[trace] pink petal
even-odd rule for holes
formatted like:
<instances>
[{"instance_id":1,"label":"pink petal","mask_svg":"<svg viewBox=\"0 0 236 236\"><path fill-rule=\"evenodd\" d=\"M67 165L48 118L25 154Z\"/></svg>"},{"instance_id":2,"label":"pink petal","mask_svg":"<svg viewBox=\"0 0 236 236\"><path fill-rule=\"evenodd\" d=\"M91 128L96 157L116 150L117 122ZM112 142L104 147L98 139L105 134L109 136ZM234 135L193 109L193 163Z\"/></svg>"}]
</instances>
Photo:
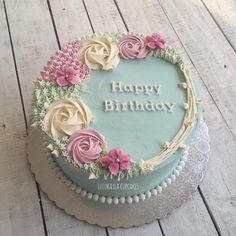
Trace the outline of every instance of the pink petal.
<instances>
[{"instance_id":1,"label":"pink petal","mask_svg":"<svg viewBox=\"0 0 236 236\"><path fill-rule=\"evenodd\" d=\"M108 167L110 172L114 175L117 175L119 171L119 164L117 163L111 163Z\"/></svg>"},{"instance_id":2,"label":"pink petal","mask_svg":"<svg viewBox=\"0 0 236 236\"><path fill-rule=\"evenodd\" d=\"M166 41L164 39L160 39L158 43L157 44L159 47L160 48L162 49L166 47L165 46Z\"/></svg>"},{"instance_id":3,"label":"pink petal","mask_svg":"<svg viewBox=\"0 0 236 236\"><path fill-rule=\"evenodd\" d=\"M56 76L58 77L62 77L63 76L64 78L65 74L64 71L60 70L56 71Z\"/></svg>"},{"instance_id":4,"label":"pink petal","mask_svg":"<svg viewBox=\"0 0 236 236\"><path fill-rule=\"evenodd\" d=\"M60 77L58 77L56 81L57 81L58 85L62 87L63 86L65 86L69 84L67 80L62 76Z\"/></svg>"},{"instance_id":5,"label":"pink petal","mask_svg":"<svg viewBox=\"0 0 236 236\"><path fill-rule=\"evenodd\" d=\"M68 79L68 81L69 83L74 85L78 83L80 79L79 77L75 75L76 76L70 76Z\"/></svg>"},{"instance_id":6,"label":"pink petal","mask_svg":"<svg viewBox=\"0 0 236 236\"><path fill-rule=\"evenodd\" d=\"M149 42L153 42L153 38L151 36L147 36L146 39L147 44Z\"/></svg>"},{"instance_id":7,"label":"pink petal","mask_svg":"<svg viewBox=\"0 0 236 236\"><path fill-rule=\"evenodd\" d=\"M119 158L120 162L126 161L130 161L131 158L130 155L122 153L119 155Z\"/></svg>"},{"instance_id":8,"label":"pink petal","mask_svg":"<svg viewBox=\"0 0 236 236\"><path fill-rule=\"evenodd\" d=\"M104 166L108 166L113 163L114 163L114 159L109 156L105 156L101 158L100 159L100 163Z\"/></svg>"},{"instance_id":9,"label":"pink petal","mask_svg":"<svg viewBox=\"0 0 236 236\"><path fill-rule=\"evenodd\" d=\"M108 154L111 158L115 159L120 155L121 151L118 147L115 147L111 149Z\"/></svg>"},{"instance_id":10,"label":"pink petal","mask_svg":"<svg viewBox=\"0 0 236 236\"><path fill-rule=\"evenodd\" d=\"M67 75L70 76L76 75L76 70L75 70L71 67L66 67L65 70Z\"/></svg>"},{"instance_id":11,"label":"pink petal","mask_svg":"<svg viewBox=\"0 0 236 236\"><path fill-rule=\"evenodd\" d=\"M120 164L120 169L123 170L127 170L129 167L129 161L122 161Z\"/></svg>"},{"instance_id":12,"label":"pink petal","mask_svg":"<svg viewBox=\"0 0 236 236\"><path fill-rule=\"evenodd\" d=\"M154 49L156 48L156 46L155 42L148 42L147 45L149 48Z\"/></svg>"}]
</instances>

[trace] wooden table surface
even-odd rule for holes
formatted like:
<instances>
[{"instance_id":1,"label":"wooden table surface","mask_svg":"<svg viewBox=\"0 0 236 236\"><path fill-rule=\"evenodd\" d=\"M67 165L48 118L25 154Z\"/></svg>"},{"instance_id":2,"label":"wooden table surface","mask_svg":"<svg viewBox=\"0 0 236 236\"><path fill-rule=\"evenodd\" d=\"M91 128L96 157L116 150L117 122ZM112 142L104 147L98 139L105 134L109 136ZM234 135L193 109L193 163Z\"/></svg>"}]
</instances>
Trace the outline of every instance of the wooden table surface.
<instances>
[{"instance_id":1,"label":"wooden table surface","mask_svg":"<svg viewBox=\"0 0 236 236\"><path fill-rule=\"evenodd\" d=\"M12 235L23 236L45 235L60 236L82 235L86 236L97 235L101 236L136 235L196 236L209 235L236 235L236 74L236 0L230 0L92 0L0 0L0 177L0 236ZM209 127L211 140L211 161L206 177L193 198L165 219L141 227L128 229L115 229L93 226L67 215L53 204L40 189L33 176L26 158L25 138L27 125L30 116L33 86L32 80L36 78L49 57L64 44L75 36L88 34L103 31L130 31L150 33L159 32L179 51L190 65L192 73L200 80L205 111L204 115Z\"/></svg>"}]
</instances>

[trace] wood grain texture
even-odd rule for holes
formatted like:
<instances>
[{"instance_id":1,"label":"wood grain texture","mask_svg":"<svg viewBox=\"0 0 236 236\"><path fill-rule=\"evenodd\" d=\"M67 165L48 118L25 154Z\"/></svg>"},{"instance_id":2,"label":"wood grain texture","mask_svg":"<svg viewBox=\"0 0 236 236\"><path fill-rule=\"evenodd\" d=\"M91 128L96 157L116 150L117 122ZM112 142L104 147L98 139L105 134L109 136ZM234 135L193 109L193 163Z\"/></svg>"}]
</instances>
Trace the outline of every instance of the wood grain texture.
<instances>
[{"instance_id":1,"label":"wood grain texture","mask_svg":"<svg viewBox=\"0 0 236 236\"><path fill-rule=\"evenodd\" d=\"M85 4L95 32L121 32L126 31L126 29L117 9L114 3L114 1L110 0L85 0Z\"/></svg>"},{"instance_id":2,"label":"wood grain texture","mask_svg":"<svg viewBox=\"0 0 236 236\"><path fill-rule=\"evenodd\" d=\"M209 226L209 216L206 208L203 207L202 200L200 195L197 191L191 200L186 202L185 204L181 206L181 208L177 210L173 213L174 217L171 216L161 220L161 224L163 228L165 235L184 235L199 236L208 235L212 236L213 235L217 235L217 233L213 226L212 228L212 224L211 221Z\"/></svg>"},{"instance_id":3,"label":"wood grain texture","mask_svg":"<svg viewBox=\"0 0 236 236\"><path fill-rule=\"evenodd\" d=\"M26 157L25 139L26 133L25 125L21 101L14 64L6 18L2 1L0 1L0 30L1 34L0 41L0 49L1 53L0 60L0 74L1 78L0 95L0 204L0 234L5 236L12 235L27 235L31 236L35 235L44 235L43 224L37 191L35 183L27 162Z\"/></svg>"},{"instance_id":4,"label":"wood grain texture","mask_svg":"<svg viewBox=\"0 0 236 236\"><path fill-rule=\"evenodd\" d=\"M18 73L22 91L23 99L26 115L28 122L31 114L31 109L33 86L32 80L36 79L45 64L51 55L58 49L57 44L46 1L37 1L25 0L23 1L11 0L6 1L6 5L9 21L16 58L16 62L18 67Z\"/></svg>"},{"instance_id":5,"label":"wood grain texture","mask_svg":"<svg viewBox=\"0 0 236 236\"><path fill-rule=\"evenodd\" d=\"M154 32L158 31L167 38L171 40L167 41L172 45L179 51L186 61L190 63L190 61L185 51L172 28L171 27L162 9L157 1L151 0L142 1L137 0L136 3L135 11L132 11L133 6L131 1L125 1L127 2L122 1L117 1L122 14L130 31L138 32L136 31L145 32ZM185 235L217 235L213 224L207 212L203 202L198 193L197 193L193 201L186 202L186 205L178 209L175 213L171 215L165 220L161 220L161 224L165 235L173 235L172 232L181 232ZM203 99L207 104L210 99L209 95L204 87L202 85L204 95ZM199 77L193 67L191 67L191 71L192 71L195 77ZM204 220L205 224L202 224L202 216L205 216ZM179 221L180 216L182 216L182 221ZM211 104L215 105L214 104L211 100Z\"/></svg>"},{"instance_id":6,"label":"wood grain texture","mask_svg":"<svg viewBox=\"0 0 236 236\"><path fill-rule=\"evenodd\" d=\"M58 47L48 7L46 1L32 1L30 0L18 1L11 0L7 2L7 11L9 15L9 21L12 33L14 48L16 56L16 62L18 66L19 78L21 86L25 109L28 120L31 113L31 104L33 88L32 82L38 75L40 71L46 63L50 56L54 54ZM78 221L74 218L67 215L62 211L57 209L57 207L49 201L45 195L42 195L42 201L46 223L49 235L58 235L59 232L63 232L63 235L72 235L77 231L84 235L94 235L94 231L101 231L103 236L106 229L101 229L95 226L91 226L83 222ZM71 228L71 231L67 230Z\"/></svg>"},{"instance_id":7,"label":"wood grain texture","mask_svg":"<svg viewBox=\"0 0 236 236\"><path fill-rule=\"evenodd\" d=\"M220 0L202 0L202 1L205 5L217 24L221 29L223 33L231 45L234 49L236 52L236 1L234 0L226 0L228 1Z\"/></svg>"},{"instance_id":8,"label":"wood grain texture","mask_svg":"<svg viewBox=\"0 0 236 236\"><path fill-rule=\"evenodd\" d=\"M151 236L161 236L163 235L157 222L155 222L151 224L148 224L138 227L126 229L115 229L109 228L108 231L109 232L109 236L144 236L142 235Z\"/></svg>"},{"instance_id":9,"label":"wood grain texture","mask_svg":"<svg viewBox=\"0 0 236 236\"><path fill-rule=\"evenodd\" d=\"M165 11L173 27L177 33L192 61L196 67L216 105L220 111L223 122L218 114L209 110L206 110L212 143L212 163L208 172L207 177L201 187L208 204L223 235L234 235L236 232L236 224L235 220L236 214L235 202L236 190L236 175L235 168L236 164L235 135L235 127L236 108L232 101L235 101L236 94L235 90L236 86L236 54L226 40L224 36L215 23L204 6L200 1L180 1L175 6L169 1L161 1L161 4ZM187 12L198 12L198 14L179 14L180 11ZM204 42L200 47L199 42Z\"/></svg>"},{"instance_id":10,"label":"wood grain texture","mask_svg":"<svg viewBox=\"0 0 236 236\"><path fill-rule=\"evenodd\" d=\"M234 122L236 115L236 108L232 102L236 100L236 82L235 78L236 74L236 56L234 51L227 41L226 41L224 36L215 23L204 6L200 1L189 0L182 0L175 4L171 1L160 1L161 5L165 12L173 28L178 35L179 38L183 44L185 49L202 78L203 78L208 90L219 108L228 126L235 135L236 129L236 123ZM199 14L191 14L196 11Z\"/></svg>"},{"instance_id":11,"label":"wood grain texture","mask_svg":"<svg viewBox=\"0 0 236 236\"><path fill-rule=\"evenodd\" d=\"M65 210L60 209L56 206L54 202L48 201L44 201L45 217L46 219L48 235L51 236L71 236L75 235L90 236L106 236L106 233L105 228L100 227L95 225L90 225L84 221L80 221L74 217L66 214ZM48 197L43 193L42 192L43 198L44 200ZM54 209L51 212L50 209Z\"/></svg>"},{"instance_id":12,"label":"wood grain texture","mask_svg":"<svg viewBox=\"0 0 236 236\"><path fill-rule=\"evenodd\" d=\"M52 10L52 14L55 22L56 30L58 34L59 40L62 46L66 44L66 42L67 42L79 36L90 34L94 33L93 32L91 28L89 20L85 9L82 1L72 0L68 1L60 0L50 0L50 5Z\"/></svg>"}]
</instances>

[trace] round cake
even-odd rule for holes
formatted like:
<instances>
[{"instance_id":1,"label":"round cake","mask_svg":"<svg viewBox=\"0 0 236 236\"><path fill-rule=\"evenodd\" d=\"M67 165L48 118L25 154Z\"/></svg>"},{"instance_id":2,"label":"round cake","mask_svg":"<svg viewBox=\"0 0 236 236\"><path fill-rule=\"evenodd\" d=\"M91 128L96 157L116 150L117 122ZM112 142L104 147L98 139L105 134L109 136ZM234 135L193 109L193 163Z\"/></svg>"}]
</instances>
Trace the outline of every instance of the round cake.
<instances>
[{"instance_id":1,"label":"round cake","mask_svg":"<svg viewBox=\"0 0 236 236\"><path fill-rule=\"evenodd\" d=\"M101 33L79 38L68 43L50 58L35 83L33 106L33 119L32 126L40 130L44 139L48 160L56 163L57 167L63 174L60 178L78 194L90 200L98 201L98 203L116 204L137 203L159 193L176 179L183 168L188 156L188 147L198 128L200 109L200 97L198 91L198 84L191 77L188 67L174 49L157 33L147 35L131 33Z\"/></svg>"}]
</instances>

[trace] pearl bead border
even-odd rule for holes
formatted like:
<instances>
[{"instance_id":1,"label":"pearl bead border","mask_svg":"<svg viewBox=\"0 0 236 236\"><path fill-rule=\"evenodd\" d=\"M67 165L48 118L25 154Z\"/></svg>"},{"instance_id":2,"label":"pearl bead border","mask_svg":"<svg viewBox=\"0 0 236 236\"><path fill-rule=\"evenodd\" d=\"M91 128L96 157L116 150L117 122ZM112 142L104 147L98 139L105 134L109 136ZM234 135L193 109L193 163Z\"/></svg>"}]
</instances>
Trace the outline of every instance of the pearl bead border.
<instances>
[{"instance_id":1,"label":"pearl bead border","mask_svg":"<svg viewBox=\"0 0 236 236\"><path fill-rule=\"evenodd\" d=\"M188 152L188 148L186 148L181 157L179 162L177 166L171 174L157 186L154 188L150 190L140 194L131 196L121 197L115 197L99 195L95 193L88 192L84 189L83 189L74 183L67 177L65 175L53 158L50 152L46 148L48 154L47 155L47 159L49 164L51 168L57 176L61 181L64 184L76 193L83 197L85 197L90 200L92 200L96 202L105 203L109 205L112 204L116 205L119 204L123 204L127 203L128 204L137 203L141 201L143 201L159 194L173 182L177 179L176 178L180 175L180 173L183 169L187 160Z\"/></svg>"}]
</instances>

